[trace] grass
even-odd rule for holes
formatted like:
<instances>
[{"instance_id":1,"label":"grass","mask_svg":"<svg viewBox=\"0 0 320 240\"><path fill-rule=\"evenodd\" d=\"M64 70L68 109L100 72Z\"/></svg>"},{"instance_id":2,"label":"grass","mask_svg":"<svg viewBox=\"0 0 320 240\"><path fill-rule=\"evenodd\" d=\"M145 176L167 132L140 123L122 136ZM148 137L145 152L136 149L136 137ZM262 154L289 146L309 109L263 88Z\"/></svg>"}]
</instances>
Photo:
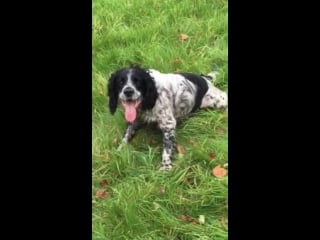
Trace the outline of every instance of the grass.
<instances>
[{"instance_id":1,"label":"grass","mask_svg":"<svg viewBox=\"0 0 320 240\"><path fill-rule=\"evenodd\" d=\"M224 111L210 110L201 110L179 125L176 132L178 144L185 148L185 154L175 154L173 172L158 172L161 160L162 136L158 130L150 127L140 130L130 144L120 152L115 151L125 129L122 109L118 109L114 116L110 115L107 107L106 86L110 73L133 62L165 72L172 72L178 70L199 73L209 73L216 66L219 73L216 83L222 90L227 90L228 69L227 54L227 0L93 0L93 76L92 149L93 166L92 173L93 182L92 193L92 239L97 240L103 239L120 240L130 239L137 240L191 239L226 240L228 235L227 224L228 177L219 178L212 176L211 171L215 166L227 163L228 155L227 115ZM189 216L197 220L201 214L205 216L205 224L194 224L180 219L182 215ZM95 197L98 189L104 189L111 194L108 199ZM179 40L180 33L186 34L190 37L183 41ZM103 178L108 181L108 186L99 186ZM214 162L208 155L215 155Z\"/></svg>"}]
</instances>

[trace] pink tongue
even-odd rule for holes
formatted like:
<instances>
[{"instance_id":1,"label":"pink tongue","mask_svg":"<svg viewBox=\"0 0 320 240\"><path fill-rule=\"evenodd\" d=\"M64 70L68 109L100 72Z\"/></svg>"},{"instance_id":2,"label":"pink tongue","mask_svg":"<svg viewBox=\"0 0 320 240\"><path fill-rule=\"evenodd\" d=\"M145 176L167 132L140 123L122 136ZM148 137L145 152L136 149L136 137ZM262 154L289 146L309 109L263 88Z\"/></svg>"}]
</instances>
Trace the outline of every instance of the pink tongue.
<instances>
[{"instance_id":1,"label":"pink tongue","mask_svg":"<svg viewBox=\"0 0 320 240\"><path fill-rule=\"evenodd\" d=\"M136 111L135 104L133 103L125 103L123 104L125 111L125 119L129 122L133 122L136 118Z\"/></svg>"}]
</instances>

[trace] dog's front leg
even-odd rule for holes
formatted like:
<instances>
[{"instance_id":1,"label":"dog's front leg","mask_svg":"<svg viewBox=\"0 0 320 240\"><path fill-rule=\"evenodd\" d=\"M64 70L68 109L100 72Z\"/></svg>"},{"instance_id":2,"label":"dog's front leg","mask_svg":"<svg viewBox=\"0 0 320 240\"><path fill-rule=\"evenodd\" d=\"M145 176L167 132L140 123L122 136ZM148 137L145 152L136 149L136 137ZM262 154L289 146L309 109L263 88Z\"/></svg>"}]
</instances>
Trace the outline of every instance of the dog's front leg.
<instances>
[{"instance_id":1,"label":"dog's front leg","mask_svg":"<svg viewBox=\"0 0 320 240\"><path fill-rule=\"evenodd\" d=\"M118 148L118 150L122 150L120 149L131 140L136 132L142 125L143 124L137 121L136 122L130 123L127 124L127 128L121 143Z\"/></svg>"},{"instance_id":2,"label":"dog's front leg","mask_svg":"<svg viewBox=\"0 0 320 240\"><path fill-rule=\"evenodd\" d=\"M127 143L132 139L136 132L141 126L141 123L139 122L135 122L131 123L128 123L128 125L124 136L122 140L122 142Z\"/></svg>"},{"instance_id":3,"label":"dog's front leg","mask_svg":"<svg viewBox=\"0 0 320 240\"><path fill-rule=\"evenodd\" d=\"M168 170L172 169L172 159L174 151L175 139L175 132L176 122L174 118L173 117L164 121L164 124L160 124L160 129L162 130L163 136L163 144L162 161L161 165L160 170Z\"/></svg>"}]
</instances>

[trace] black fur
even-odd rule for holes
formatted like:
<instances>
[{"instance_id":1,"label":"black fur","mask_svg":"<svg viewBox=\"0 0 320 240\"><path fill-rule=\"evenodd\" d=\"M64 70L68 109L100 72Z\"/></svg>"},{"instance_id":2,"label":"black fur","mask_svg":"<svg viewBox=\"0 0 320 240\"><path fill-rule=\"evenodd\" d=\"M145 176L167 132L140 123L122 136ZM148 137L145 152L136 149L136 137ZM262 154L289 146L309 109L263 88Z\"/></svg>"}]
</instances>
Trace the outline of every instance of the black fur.
<instances>
[{"instance_id":1,"label":"black fur","mask_svg":"<svg viewBox=\"0 0 320 240\"><path fill-rule=\"evenodd\" d=\"M200 107L205 95L212 86L206 81L214 77L189 73L180 73L180 76L169 74L162 74L156 70L147 70L135 65L131 65L130 67L121 69L111 75L108 85L109 105L111 114L115 113L118 103L118 98L120 97L125 110L128 111L128 104L133 100L134 106L140 117L130 120L130 115L125 115L128 120L128 126L126 132L118 149L122 149L123 144L127 144L141 125L141 123L155 122L162 132L163 136L163 142L162 161L160 170L170 170L172 167L172 159L176 142L175 131L177 122L187 117L190 111L193 112ZM219 100L223 101L221 106L227 105L227 98L220 90L216 89L216 93L208 93L208 98L204 103L204 107L219 107ZM153 109L157 100L159 101L155 110L143 113L143 111ZM134 93L132 96L128 96L128 88L133 89ZM179 82L169 82L175 80Z\"/></svg>"},{"instance_id":2,"label":"black fur","mask_svg":"<svg viewBox=\"0 0 320 240\"><path fill-rule=\"evenodd\" d=\"M109 108L112 115L115 113L118 103L118 95L121 89L126 82L128 73L130 69L135 73L131 75L135 78L131 79L135 82L135 85L140 92L141 90L142 96L141 109L144 110L152 109L154 107L158 94L156 89L154 80L152 78L147 72L147 71L137 65L132 65L131 68L124 68L112 73L108 83Z\"/></svg>"},{"instance_id":3,"label":"black fur","mask_svg":"<svg viewBox=\"0 0 320 240\"><path fill-rule=\"evenodd\" d=\"M117 71L116 73L112 73L109 79L108 83L108 87L109 105L109 109L111 114L113 115L115 112L117 107L118 101L118 95L120 90L118 86L117 85L118 77L117 79L118 73Z\"/></svg>"},{"instance_id":4,"label":"black fur","mask_svg":"<svg viewBox=\"0 0 320 240\"><path fill-rule=\"evenodd\" d=\"M213 77L208 75L202 74L199 75L206 78L207 78L211 80L213 79Z\"/></svg>"},{"instance_id":5,"label":"black fur","mask_svg":"<svg viewBox=\"0 0 320 240\"><path fill-rule=\"evenodd\" d=\"M202 100L204 96L208 90L208 85L205 79L198 75L190 73L178 73L183 76L190 81L196 85L198 89L197 90L195 98L195 104L191 112L193 112L199 108L201 104Z\"/></svg>"},{"instance_id":6,"label":"black fur","mask_svg":"<svg viewBox=\"0 0 320 240\"><path fill-rule=\"evenodd\" d=\"M157 99L158 95L154 80L152 78L147 71L137 66L133 68L135 72L136 74L137 72L137 82L138 90L142 90L142 96L143 96L141 104L141 110L148 110L153 108Z\"/></svg>"}]
</instances>

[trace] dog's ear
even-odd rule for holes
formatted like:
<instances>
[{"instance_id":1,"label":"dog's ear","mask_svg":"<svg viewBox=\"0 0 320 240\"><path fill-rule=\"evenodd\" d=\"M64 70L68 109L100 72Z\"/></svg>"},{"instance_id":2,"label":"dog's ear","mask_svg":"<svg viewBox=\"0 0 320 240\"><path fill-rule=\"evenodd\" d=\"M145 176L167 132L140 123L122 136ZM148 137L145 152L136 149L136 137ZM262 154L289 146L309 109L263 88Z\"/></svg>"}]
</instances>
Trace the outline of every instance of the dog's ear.
<instances>
[{"instance_id":1,"label":"dog's ear","mask_svg":"<svg viewBox=\"0 0 320 240\"><path fill-rule=\"evenodd\" d=\"M153 79L149 74L149 73L146 72L144 78L143 76L144 81L144 85L145 89L144 90L144 94L143 99L141 105L142 110L146 110L151 109L153 108L157 99L158 95L154 80Z\"/></svg>"},{"instance_id":2,"label":"dog's ear","mask_svg":"<svg viewBox=\"0 0 320 240\"><path fill-rule=\"evenodd\" d=\"M110 113L113 115L115 113L118 103L118 96L119 90L116 83L117 79L116 74L114 73L112 73L110 77L108 83L107 92L109 99L109 107Z\"/></svg>"}]
</instances>

